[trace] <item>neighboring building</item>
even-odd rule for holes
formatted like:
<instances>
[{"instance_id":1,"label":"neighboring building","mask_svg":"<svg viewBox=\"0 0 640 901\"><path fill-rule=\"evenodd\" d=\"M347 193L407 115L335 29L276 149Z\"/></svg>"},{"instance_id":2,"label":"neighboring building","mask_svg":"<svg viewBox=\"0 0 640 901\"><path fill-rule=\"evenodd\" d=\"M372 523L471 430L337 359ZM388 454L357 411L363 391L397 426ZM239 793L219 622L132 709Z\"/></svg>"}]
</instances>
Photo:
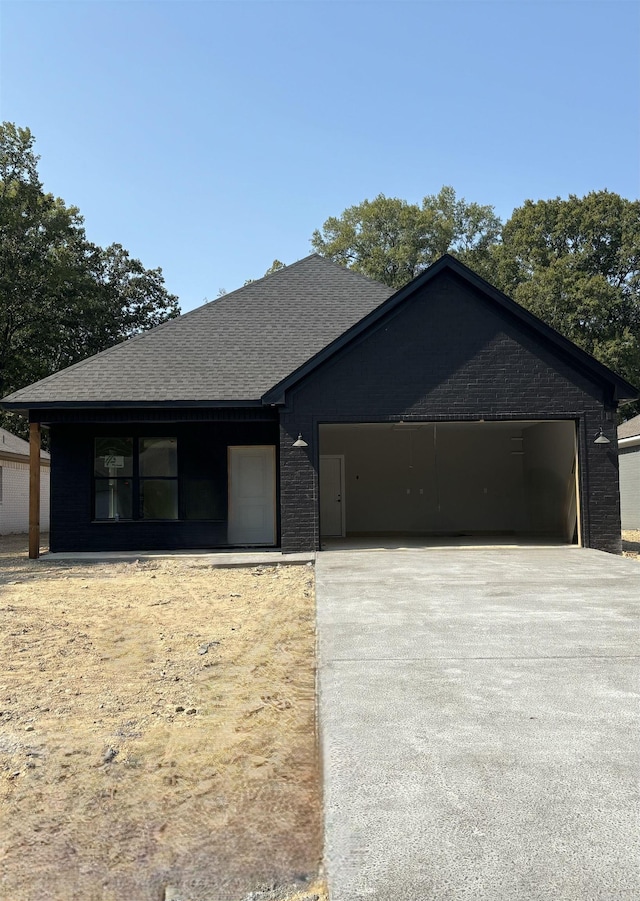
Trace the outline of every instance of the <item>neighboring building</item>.
<instances>
[{"instance_id":1,"label":"neighboring building","mask_svg":"<svg viewBox=\"0 0 640 901\"><path fill-rule=\"evenodd\" d=\"M26 533L29 529L29 443L0 427L0 535L12 533ZM41 507L40 526L42 531L49 531L49 492L50 454L43 451L41 455L40 479L41 497Z\"/></svg>"},{"instance_id":2,"label":"neighboring building","mask_svg":"<svg viewBox=\"0 0 640 901\"><path fill-rule=\"evenodd\" d=\"M623 530L640 530L640 414L618 426L618 445L621 510L621 524Z\"/></svg>"},{"instance_id":3,"label":"neighboring building","mask_svg":"<svg viewBox=\"0 0 640 901\"><path fill-rule=\"evenodd\" d=\"M615 420L618 401L637 398L636 389L448 255L397 292L314 255L7 397L3 405L49 427L53 460L51 550L56 551L280 546L285 552L318 549L322 537L349 535L502 535L539 536L619 553L621 546Z\"/></svg>"}]
</instances>

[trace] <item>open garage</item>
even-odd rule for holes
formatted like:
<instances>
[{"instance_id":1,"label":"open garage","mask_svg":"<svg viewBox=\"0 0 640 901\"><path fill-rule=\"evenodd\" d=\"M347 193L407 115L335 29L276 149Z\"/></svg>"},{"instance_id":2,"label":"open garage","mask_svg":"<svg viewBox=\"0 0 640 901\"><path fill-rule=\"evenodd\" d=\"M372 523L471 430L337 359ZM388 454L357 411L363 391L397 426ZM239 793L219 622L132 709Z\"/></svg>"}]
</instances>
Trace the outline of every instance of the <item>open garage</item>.
<instances>
[{"instance_id":1,"label":"open garage","mask_svg":"<svg viewBox=\"0 0 640 901\"><path fill-rule=\"evenodd\" d=\"M280 546L285 553L315 551L334 538L377 536L455 538L460 543L540 543L540 539L621 553L616 421L619 402L637 398L638 390L453 258L446 255L397 292L314 255L200 309L13 394L2 404L28 417L35 449L43 426L49 429L53 462L51 547L56 551ZM147 461L150 445L173 447L171 459ZM32 554L39 553L36 505L31 515ZM145 501L160 489L172 502L158 507ZM104 492L123 504L101 504Z\"/></svg>"},{"instance_id":2,"label":"open garage","mask_svg":"<svg viewBox=\"0 0 640 901\"><path fill-rule=\"evenodd\" d=\"M518 421L420 422L329 424L319 425L319 469L320 529L322 538L349 537L390 537L471 536L500 538L537 539L570 543L579 542L576 435L575 421L522 420Z\"/></svg>"}]
</instances>

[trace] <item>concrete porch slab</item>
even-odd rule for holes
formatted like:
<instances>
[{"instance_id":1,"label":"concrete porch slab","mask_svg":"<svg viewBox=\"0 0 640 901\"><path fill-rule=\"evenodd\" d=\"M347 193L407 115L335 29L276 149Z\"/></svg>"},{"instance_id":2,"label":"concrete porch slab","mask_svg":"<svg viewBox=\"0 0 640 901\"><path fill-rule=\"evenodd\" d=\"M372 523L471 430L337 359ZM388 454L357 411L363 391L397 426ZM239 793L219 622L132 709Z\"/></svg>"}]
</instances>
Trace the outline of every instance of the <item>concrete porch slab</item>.
<instances>
[{"instance_id":1,"label":"concrete porch slab","mask_svg":"<svg viewBox=\"0 0 640 901\"><path fill-rule=\"evenodd\" d=\"M180 559L191 560L214 567L238 567L262 565L297 564L315 563L316 553L301 553L283 554L280 550L217 552L202 550L204 551L179 551L169 552L165 551L107 552L43 553L39 559L51 562L61 561L82 563L95 562L103 563L112 562L128 562L164 559Z\"/></svg>"}]
</instances>

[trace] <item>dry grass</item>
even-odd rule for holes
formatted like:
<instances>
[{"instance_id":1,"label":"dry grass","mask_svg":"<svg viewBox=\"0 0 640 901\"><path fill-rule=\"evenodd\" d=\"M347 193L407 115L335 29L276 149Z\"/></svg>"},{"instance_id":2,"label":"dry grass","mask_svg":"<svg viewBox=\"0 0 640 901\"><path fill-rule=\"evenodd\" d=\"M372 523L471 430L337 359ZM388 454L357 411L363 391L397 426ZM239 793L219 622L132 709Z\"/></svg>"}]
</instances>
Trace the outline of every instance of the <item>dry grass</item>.
<instances>
[{"instance_id":1,"label":"dry grass","mask_svg":"<svg viewBox=\"0 0 640 901\"><path fill-rule=\"evenodd\" d=\"M1 538L0 569L0 897L18 901L160 901L168 884L177 887L181 901L235 901L251 891L273 889L263 897L283 897L297 889L310 898L321 856L321 817L315 723L313 569L299 566L223 570L177 558L149 562L75 565L29 560ZM314 892L323 898L323 884L315 882Z\"/></svg>"}]
</instances>

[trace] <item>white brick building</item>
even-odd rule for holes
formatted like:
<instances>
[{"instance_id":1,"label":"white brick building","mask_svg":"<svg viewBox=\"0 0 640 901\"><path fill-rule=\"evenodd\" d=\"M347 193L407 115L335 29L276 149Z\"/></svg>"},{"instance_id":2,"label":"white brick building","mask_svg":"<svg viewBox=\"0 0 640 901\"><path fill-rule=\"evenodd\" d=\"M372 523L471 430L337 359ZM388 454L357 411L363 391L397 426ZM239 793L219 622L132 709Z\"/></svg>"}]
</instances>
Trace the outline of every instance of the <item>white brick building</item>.
<instances>
[{"instance_id":1,"label":"white brick building","mask_svg":"<svg viewBox=\"0 0 640 901\"><path fill-rule=\"evenodd\" d=\"M12 533L27 533L29 529L29 444L6 430L0 428L0 535ZM43 532L49 531L49 505L50 455L44 450L41 455L41 496L40 527Z\"/></svg>"}]
</instances>

